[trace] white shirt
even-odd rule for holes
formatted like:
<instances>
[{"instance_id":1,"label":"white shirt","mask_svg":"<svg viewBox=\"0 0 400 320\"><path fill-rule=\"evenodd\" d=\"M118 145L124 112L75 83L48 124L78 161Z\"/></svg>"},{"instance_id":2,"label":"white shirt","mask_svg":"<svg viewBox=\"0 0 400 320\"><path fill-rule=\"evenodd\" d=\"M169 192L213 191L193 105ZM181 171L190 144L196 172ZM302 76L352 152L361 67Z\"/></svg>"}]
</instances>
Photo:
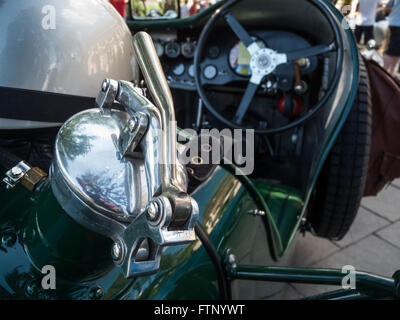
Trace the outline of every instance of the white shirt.
<instances>
[{"instance_id":1,"label":"white shirt","mask_svg":"<svg viewBox=\"0 0 400 320\"><path fill-rule=\"evenodd\" d=\"M382 0L359 0L359 5L357 19L357 25L362 26L371 26L375 24L376 14L377 9L378 5Z\"/></svg>"},{"instance_id":2,"label":"white shirt","mask_svg":"<svg viewBox=\"0 0 400 320\"><path fill-rule=\"evenodd\" d=\"M182 4L180 8L181 14L180 18L185 18L189 16L189 8L186 4Z\"/></svg>"},{"instance_id":3,"label":"white shirt","mask_svg":"<svg viewBox=\"0 0 400 320\"><path fill-rule=\"evenodd\" d=\"M391 13L388 18L389 22L389 25L392 26L400 27L400 0L395 0L393 6Z\"/></svg>"}]
</instances>

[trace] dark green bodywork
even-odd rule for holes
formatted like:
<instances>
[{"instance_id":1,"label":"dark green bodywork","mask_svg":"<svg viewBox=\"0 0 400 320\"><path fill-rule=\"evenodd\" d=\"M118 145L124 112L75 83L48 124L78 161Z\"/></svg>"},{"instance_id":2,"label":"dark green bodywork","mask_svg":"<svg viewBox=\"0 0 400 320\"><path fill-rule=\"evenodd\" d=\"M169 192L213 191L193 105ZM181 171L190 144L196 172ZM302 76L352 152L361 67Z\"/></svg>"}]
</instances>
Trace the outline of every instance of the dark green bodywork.
<instances>
[{"instance_id":1,"label":"dark green bodywork","mask_svg":"<svg viewBox=\"0 0 400 320\"><path fill-rule=\"evenodd\" d=\"M112 242L80 226L64 212L54 197L49 184L44 184L32 194L20 186L10 190L0 187L0 299L219 299L216 273L209 257L199 240L187 245L166 248L162 254L160 271L155 275L129 280L125 279L120 269L114 266L110 253ZM208 181L192 194L200 208L200 221L222 258L228 251L235 254L238 265L276 266L290 264L290 255L302 218L306 214L311 193L324 163L348 115L354 100L358 84L358 53L351 31L347 29L347 54L353 62L352 71L343 66L353 77L349 88L338 88L336 96L345 96L345 102L329 106L333 116L326 120L324 129L317 133L321 135L311 166L308 183L304 190L297 190L288 186L272 184L262 180L252 181L246 177L233 175L233 166L219 167ZM256 277L240 277L231 270L232 280L237 279L232 285L232 298L266 298L276 294L282 289L282 284L258 282ZM217 6L196 18L173 21L139 22L127 21L132 29L184 28L204 21ZM43 290L41 284L43 277L41 270L44 265L54 265L57 271L57 290ZM253 215L255 208L264 211L264 216ZM5 168L1 168L0 175L4 176ZM341 15L331 8L341 20ZM349 94L342 94L346 89Z\"/></svg>"},{"instance_id":2,"label":"dark green bodywork","mask_svg":"<svg viewBox=\"0 0 400 320\"><path fill-rule=\"evenodd\" d=\"M183 246L170 247L164 250L161 262L161 270L155 275L126 281L118 268L114 266L110 253L112 242L108 239L86 230L65 214L55 199L49 186L44 185L41 190L31 194L20 186L11 191L2 190L0 194L2 206L0 214L0 232L2 241L0 255L1 266L0 271L0 297L6 299L36 298L51 299L82 299L93 298L90 293L97 290L102 293L96 298L115 299L125 298L132 299L215 299L219 297L214 269L206 252L199 241ZM241 181L222 168L218 168L210 179L192 195L198 201L200 208L200 220L221 254L228 249L233 249L242 262L256 261L260 263L271 263L267 245L267 233L261 217L254 216L248 212L260 207ZM41 281L44 276L40 271L44 265L53 265L57 271L57 290L41 290ZM279 206L279 192L287 192L283 190L276 190L277 199L274 205ZM260 258L252 257L252 248L258 247L257 254ZM193 291L186 288L194 286L200 290ZM269 186L259 186L267 191Z\"/></svg>"}]
</instances>

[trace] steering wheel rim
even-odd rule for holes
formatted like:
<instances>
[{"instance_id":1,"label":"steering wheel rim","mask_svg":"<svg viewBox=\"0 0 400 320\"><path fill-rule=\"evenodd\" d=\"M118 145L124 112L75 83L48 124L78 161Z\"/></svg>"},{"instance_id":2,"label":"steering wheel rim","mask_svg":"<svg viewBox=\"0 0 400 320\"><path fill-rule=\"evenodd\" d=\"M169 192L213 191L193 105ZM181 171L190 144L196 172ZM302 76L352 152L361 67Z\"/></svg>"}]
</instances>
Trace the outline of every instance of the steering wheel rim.
<instances>
[{"instance_id":1,"label":"steering wheel rim","mask_svg":"<svg viewBox=\"0 0 400 320\"><path fill-rule=\"evenodd\" d=\"M312 108L310 112L286 125L281 127L265 129L255 129L250 127L246 127L229 120L223 116L213 107L208 98L202 85L200 65L204 50L205 44L207 43L209 35L218 20L226 16L231 8L243 0L230 0L219 9L213 15L206 24L201 33L198 42L194 58L194 76L196 88L201 99L205 107L215 118L229 127L235 129L243 129L241 130L253 129L255 134L265 134L263 135L280 133L294 128L300 126L320 113L328 100L335 91L340 79L341 69L343 62L343 40L341 31L339 27L335 22L331 14L328 14L328 9L321 3L314 1L312 1L326 16L334 32L334 41L336 46L337 56L337 60L335 69L335 73L328 87L327 91L321 100Z\"/></svg>"}]
</instances>

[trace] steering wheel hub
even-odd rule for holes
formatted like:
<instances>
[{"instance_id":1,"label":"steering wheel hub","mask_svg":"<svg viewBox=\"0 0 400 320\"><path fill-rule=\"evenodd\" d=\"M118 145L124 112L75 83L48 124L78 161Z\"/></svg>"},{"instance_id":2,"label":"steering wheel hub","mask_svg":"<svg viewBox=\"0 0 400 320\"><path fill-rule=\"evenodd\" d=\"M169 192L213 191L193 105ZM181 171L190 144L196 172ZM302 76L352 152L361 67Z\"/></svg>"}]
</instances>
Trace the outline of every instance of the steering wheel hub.
<instances>
[{"instance_id":1,"label":"steering wheel hub","mask_svg":"<svg viewBox=\"0 0 400 320\"><path fill-rule=\"evenodd\" d=\"M251 69L253 73L260 76L264 76L269 74L273 72L276 68L278 59L277 58L277 54L274 50L267 48L262 48L264 49L260 49L253 54L251 58L250 65Z\"/></svg>"}]
</instances>

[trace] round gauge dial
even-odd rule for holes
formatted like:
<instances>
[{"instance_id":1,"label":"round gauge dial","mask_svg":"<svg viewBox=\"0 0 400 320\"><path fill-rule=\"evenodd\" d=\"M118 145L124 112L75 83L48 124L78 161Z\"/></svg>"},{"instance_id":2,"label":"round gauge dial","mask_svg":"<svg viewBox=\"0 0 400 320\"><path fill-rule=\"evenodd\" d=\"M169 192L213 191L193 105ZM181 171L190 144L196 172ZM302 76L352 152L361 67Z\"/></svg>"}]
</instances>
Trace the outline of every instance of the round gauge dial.
<instances>
[{"instance_id":1,"label":"round gauge dial","mask_svg":"<svg viewBox=\"0 0 400 320\"><path fill-rule=\"evenodd\" d=\"M155 47L158 57L162 57L164 53L164 47L160 42L156 41L155 42Z\"/></svg>"},{"instance_id":2,"label":"round gauge dial","mask_svg":"<svg viewBox=\"0 0 400 320\"><path fill-rule=\"evenodd\" d=\"M232 69L235 73L241 76L251 76L252 72L251 73L250 63L251 57L245 45L241 42L237 42L230 51L229 56L229 62ZM261 41L257 41L258 46L261 48L265 48L265 44ZM252 40L257 40L254 36Z\"/></svg>"},{"instance_id":3,"label":"round gauge dial","mask_svg":"<svg viewBox=\"0 0 400 320\"><path fill-rule=\"evenodd\" d=\"M193 58L195 53L196 47L196 43L194 42L186 42L181 45L181 47L182 55L187 58Z\"/></svg>"},{"instance_id":4,"label":"round gauge dial","mask_svg":"<svg viewBox=\"0 0 400 320\"><path fill-rule=\"evenodd\" d=\"M213 65L210 65L206 66L203 72L204 77L209 80L211 80L215 78L217 74L217 68Z\"/></svg>"},{"instance_id":5,"label":"round gauge dial","mask_svg":"<svg viewBox=\"0 0 400 320\"><path fill-rule=\"evenodd\" d=\"M211 46L208 50L207 52L207 56L211 59L215 59L219 56L220 52L220 51L219 47L215 46Z\"/></svg>"},{"instance_id":6,"label":"round gauge dial","mask_svg":"<svg viewBox=\"0 0 400 320\"><path fill-rule=\"evenodd\" d=\"M194 66L192 63L189 67L188 72L189 76L193 78L194 78Z\"/></svg>"},{"instance_id":7,"label":"round gauge dial","mask_svg":"<svg viewBox=\"0 0 400 320\"><path fill-rule=\"evenodd\" d=\"M183 75L185 71L185 67L183 63L180 63L174 67L172 71L175 76L179 76Z\"/></svg>"},{"instance_id":8,"label":"round gauge dial","mask_svg":"<svg viewBox=\"0 0 400 320\"><path fill-rule=\"evenodd\" d=\"M174 42L170 42L165 45L165 53L168 57L173 58L177 58L180 54L180 47L178 43Z\"/></svg>"}]
</instances>

